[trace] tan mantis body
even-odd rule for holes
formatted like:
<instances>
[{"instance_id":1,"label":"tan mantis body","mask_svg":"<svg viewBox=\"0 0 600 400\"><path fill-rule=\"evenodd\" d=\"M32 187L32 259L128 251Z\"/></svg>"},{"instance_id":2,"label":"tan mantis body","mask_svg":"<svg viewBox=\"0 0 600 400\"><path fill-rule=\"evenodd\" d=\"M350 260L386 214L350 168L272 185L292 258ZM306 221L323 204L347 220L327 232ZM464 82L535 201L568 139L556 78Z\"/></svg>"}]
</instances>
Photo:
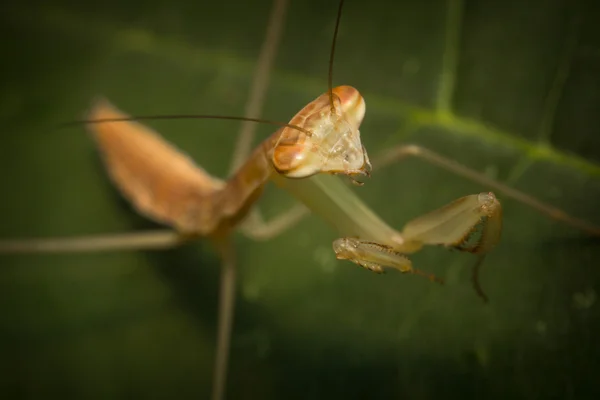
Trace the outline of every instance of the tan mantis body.
<instances>
[{"instance_id":1,"label":"tan mantis body","mask_svg":"<svg viewBox=\"0 0 600 400\"><path fill-rule=\"evenodd\" d=\"M258 146L247 160L230 179L224 182L211 176L149 129L136 122L126 121L127 116L105 102L97 103L89 113L89 120L106 123L90 123L88 128L97 141L108 172L117 186L139 211L148 217L171 226L183 234L205 236L220 239L227 236L246 216L250 209L260 196L267 181L279 175L294 178L306 178L318 173L344 174L349 176L369 174L370 162L360 140L359 126L365 113L364 101L356 89L348 86L340 86L314 100L301 110L290 122L290 126L278 130ZM333 244L337 258L350 260L376 272L381 272L378 263L397 267L403 272L412 271L412 264L398 252L408 254L419 250L425 245L441 245L475 253L484 253L492 249L499 239L501 228L501 206L493 194L482 193L465 197L412 221L399 233L386 226L384 230L375 235L338 226L342 235L353 235L358 232L361 242L342 239L343 246ZM465 246L473 229L480 224L484 226L480 237L472 244ZM381 233L390 237L380 237Z\"/></svg>"},{"instance_id":2,"label":"tan mantis body","mask_svg":"<svg viewBox=\"0 0 600 400\"><path fill-rule=\"evenodd\" d=\"M100 102L94 105L87 118L92 121L113 120L102 124L92 123L88 128L96 140L109 175L124 195L143 214L155 220L172 226L184 234L207 236L217 236L229 233L246 215L250 208L260 196L269 178L278 173L293 177L306 177L320 172L341 173L348 175L365 174L364 169L371 166L360 142L358 127L364 114L364 102L357 90L347 86L343 86L333 89L336 107L335 114L331 109L330 96L326 93L307 105L289 123L306 130L302 131L288 127L280 129L260 144L236 173L225 182L211 176L176 149L159 137L156 133L138 123L117 121L128 117L106 102Z\"/></svg>"}]
</instances>

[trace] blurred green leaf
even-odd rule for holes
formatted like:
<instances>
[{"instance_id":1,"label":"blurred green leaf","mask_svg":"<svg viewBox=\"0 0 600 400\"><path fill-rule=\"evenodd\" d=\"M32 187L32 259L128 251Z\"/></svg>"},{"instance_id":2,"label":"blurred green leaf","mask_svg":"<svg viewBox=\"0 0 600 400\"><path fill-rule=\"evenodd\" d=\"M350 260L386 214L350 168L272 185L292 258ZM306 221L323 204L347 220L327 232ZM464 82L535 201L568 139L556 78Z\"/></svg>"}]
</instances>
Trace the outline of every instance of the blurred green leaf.
<instances>
[{"instance_id":1,"label":"blurred green leaf","mask_svg":"<svg viewBox=\"0 0 600 400\"><path fill-rule=\"evenodd\" d=\"M330 244L337 235L316 218L308 218L295 229L267 243L253 243L239 237L240 280L229 389L230 398L437 398L451 394L465 398L591 397L596 388L598 358L598 243L513 201L504 201L505 225L502 242L485 262L480 279L492 302L484 306L470 287L470 268L476 260L466 255L431 248L413 257L414 264L448 279L443 289L420 278L391 273L379 276L334 259ZM593 1L496 2L489 0L410 2L349 2L344 11L335 64L334 84L352 84L365 95L368 112L361 131L370 155L404 142L419 143L581 217L600 223L596 212L600 190L600 147L597 117L600 76L599 6ZM3 186L0 237L57 236L128 231L148 226L121 202L104 176L84 129L54 130L53 124L80 118L94 96L104 95L130 114L203 113L242 114L271 2L185 2L151 1L86 3L65 1L3 5L1 50L4 55L0 115L4 124L0 153ZM176 397L207 396L210 390L219 261L206 243L168 252L127 252L101 255L1 256L0 386L10 398L37 398L55 394L73 398ZM315 0L292 2L264 115L284 121L326 89L327 61L336 5ZM393 226L400 228L406 221L461 196L486 189L416 160L409 160L378 173L357 193ZM219 121L164 121L150 124L220 177L227 169L238 124ZM269 187L260 207L270 216L292 204L287 195ZM264 137L271 128L259 127Z\"/></svg>"}]
</instances>

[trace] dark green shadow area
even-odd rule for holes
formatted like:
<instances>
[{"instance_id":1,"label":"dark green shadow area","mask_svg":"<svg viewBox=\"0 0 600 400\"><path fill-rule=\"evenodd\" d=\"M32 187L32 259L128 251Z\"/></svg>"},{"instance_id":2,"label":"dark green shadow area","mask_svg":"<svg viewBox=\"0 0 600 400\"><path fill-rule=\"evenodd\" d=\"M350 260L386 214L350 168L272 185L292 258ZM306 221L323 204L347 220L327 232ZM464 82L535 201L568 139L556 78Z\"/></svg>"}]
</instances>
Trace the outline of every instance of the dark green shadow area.
<instances>
[{"instance_id":1,"label":"dark green shadow area","mask_svg":"<svg viewBox=\"0 0 600 400\"><path fill-rule=\"evenodd\" d=\"M600 243L500 195L505 219L502 241L483 266L479 279L491 302L484 306L470 285L473 256L432 248L411 257L416 266L446 278L444 288L417 277L392 272L379 276L334 259L330 244L337 234L314 216L269 242L257 243L236 236L240 277L228 391L230 399L536 398L596 398L598 394L600 311ZM423 145L599 225L597 206L600 195L597 136L598 32L598 8L593 1L581 2L579 12L566 0L505 5L486 0L464 0L457 51L450 119L441 119L436 111L446 48L446 15L455 2L346 1L333 82L354 85L366 96L367 115L360 132L371 155L405 142ZM0 97L0 183L0 238L58 236L133 231L157 227L135 215L106 180L91 141L81 128L54 130L54 124L80 118L96 95L105 96L129 114L184 113L242 114L271 2L187 2L149 1L89 3L64 1L4 4L0 16L0 51L3 56ZM206 242L169 251L86 254L0 256L0 398L206 398L211 389L220 260ZM336 5L314 0L293 1L263 114L267 118L285 120L325 90L330 37ZM464 195L487 190L415 158L378 171L357 193L392 226L400 228L406 221ZM238 123L215 121L159 121L150 124L218 177L226 174ZM545 104L571 41L573 15L580 15L570 72L563 81L555 110ZM289 196L270 186L260 205L269 216L293 204ZM544 120L553 121L545 134L540 128ZM263 138L272 128L261 126L258 133ZM547 154L540 138L554 146Z\"/></svg>"}]
</instances>

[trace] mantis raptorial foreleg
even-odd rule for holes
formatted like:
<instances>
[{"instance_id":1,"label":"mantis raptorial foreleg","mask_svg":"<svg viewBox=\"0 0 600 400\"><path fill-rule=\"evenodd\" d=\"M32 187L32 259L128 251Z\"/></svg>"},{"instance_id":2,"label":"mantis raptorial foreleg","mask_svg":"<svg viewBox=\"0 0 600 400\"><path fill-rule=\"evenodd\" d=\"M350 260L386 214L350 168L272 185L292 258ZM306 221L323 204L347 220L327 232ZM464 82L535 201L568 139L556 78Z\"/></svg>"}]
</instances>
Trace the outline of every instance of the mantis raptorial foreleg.
<instances>
[{"instance_id":1,"label":"mantis raptorial foreleg","mask_svg":"<svg viewBox=\"0 0 600 400\"><path fill-rule=\"evenodd\" d=\"M502 223L502 210L500 204L492 193L481 193L460 198L447 205L415 219L406 224L401 234L404 242L395 248L363 239L353 238L343 238L333 241L333 248L337 258L351 261L365 268L377 273L382 273L384 266L393 267L404 273L412 273L424 275L435 281L442 281L431 274L426 274L412 267L412 263L405 255L419 250L425 245L437 245L477 254L484 254L491 250L498 242L500 238Z\"/></svg>"},{"instance_id":2,"label":"mantis raptorial foreleg","mask_svg":"<svg viewBox=\"0 0 600 400\"><path fill-rule=\"evenodd\" d=\"M400 272L421 275L439 283L444 283L441 279L432 274L425 273L418 269L413 268L410 260L404 255L388 246L355 238L340 238L333 241L333 248L337 259L350 261L362 267L379 274L384 273L384 266L391 267L399 270Z\"/></svg>"},{"instance_id":3,"label":"mantis raptorial foreleg","mask_svg":"<svg viewBox=\"0 0 600 400\"><path fill-rule=\"evenodd\" d=\"M419 250L423 245L437 245L477 254L484 254L490 251L499 241L502 227L502 209L500 204L493 193L489 192L462 197L445 206L412 220L405 225L402 231L402 235L405 241L403 248L406 253Z\"/></svg>"},{"instance_id":4,"label":"mantis raptorial foreleg","mask_svg":"<svg viewBox=\"0 0 600 400\"><path fill-rule=\"evenodd\" d=\"M398 267L398 265L413 266L402 254L417 251L424 245L439 245L479 255L473 270L473 285L478 295L486 302L489 301L478 283L478 272L486 254L499 242L502 226L502 207L491 192L461 198L446 206L414 219L406 224L402 231L404 243L400 252L396 252L390 261L390 249L386 246L365 241L343 242L348 238L339 239L333 243L337 259L346 259L379 273L382 266ZM374 163L374 168L384 168L404 159L408 156L414 156L454 174L493 189L507 197L529 206L545 216L574 227L594 236L600 235L600 227L578 218L574 217L555 207L488 177L477 171L425 148L415 145L404 145L392 149L379 156Z\"/></svg>"}]
</instances>

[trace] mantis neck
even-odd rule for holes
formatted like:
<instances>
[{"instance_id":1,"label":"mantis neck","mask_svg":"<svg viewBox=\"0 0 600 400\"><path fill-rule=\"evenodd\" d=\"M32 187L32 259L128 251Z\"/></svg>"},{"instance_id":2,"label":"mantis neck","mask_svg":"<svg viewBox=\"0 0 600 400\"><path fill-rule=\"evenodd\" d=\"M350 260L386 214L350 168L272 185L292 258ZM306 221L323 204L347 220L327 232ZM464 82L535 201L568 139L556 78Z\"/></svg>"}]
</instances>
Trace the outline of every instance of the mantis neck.
<instances>
[{"instance_id":1,"label":"mantis neck","mask_svg":"<svg viewBox=\"0 0 600 400\"><path fill-rule=\"evenodd\" d=\"M199 212L197 225L200 234L226 233L230 231L245 217L252 206L260 197L268 180L277 174L272 165L271 158L271 152L282 130L278 130L260 144L251 154L247 160L224 185L221 189L212 194L210 200L212 207L200 207L197 211Z\"/></svg>"},{"instance_id":2,"label":"mantis neck","mask_svg":"<svg viewBox=\"0 0 600 400\"><path fill-rule=\"evenodd\" d=\"M326 221L338 231L344 237L356 237L387 245L393 248L400 248L405 243L400 233L389 226L365 204L356 195L339 177L321 174L307 179L288 179L275 173L271 179L280 187L286 190L303 203L314 213Z\"/></svg>"}]
</instances>

